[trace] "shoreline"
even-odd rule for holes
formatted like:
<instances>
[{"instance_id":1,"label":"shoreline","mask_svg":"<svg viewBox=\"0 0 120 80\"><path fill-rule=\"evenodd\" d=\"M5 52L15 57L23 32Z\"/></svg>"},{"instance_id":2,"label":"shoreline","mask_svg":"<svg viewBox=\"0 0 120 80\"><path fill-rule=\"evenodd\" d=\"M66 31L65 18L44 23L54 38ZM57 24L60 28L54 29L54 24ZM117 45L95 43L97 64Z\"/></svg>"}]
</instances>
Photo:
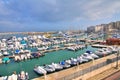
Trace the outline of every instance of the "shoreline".
<instances>
[{"instance_id":1,"label":"shoreline","mask_svg":"<svg viewBox=\"0 0 120 80\"><path fill-rule=\"evenodd\" d=\"M94 65L100 63L104 61L106 61L106 59L117 57L113 54L112 54L110 55L109 55L105 57L98 59L96 59L96 60L85 63L81 64L77 66L72 67L64 70L53 73L45 75L47 76L47 79L45 80L58 80L64 77L75 73L76 72L80 71ZM33 80L44 80L44 76L40 77L32 79Z\"/></svg>"}]
</instances>

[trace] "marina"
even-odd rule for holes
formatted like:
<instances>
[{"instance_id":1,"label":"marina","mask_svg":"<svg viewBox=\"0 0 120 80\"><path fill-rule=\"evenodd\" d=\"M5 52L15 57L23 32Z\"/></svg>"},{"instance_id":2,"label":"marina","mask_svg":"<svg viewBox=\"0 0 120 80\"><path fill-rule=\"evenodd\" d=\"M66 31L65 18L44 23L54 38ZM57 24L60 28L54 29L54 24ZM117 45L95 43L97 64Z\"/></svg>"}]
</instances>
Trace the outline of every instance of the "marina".
<instances>
[{"instance_id":1,"label":"marina","mask_svg":"<svg viewBox=\"0 0 120 80\"><path fill-rule=\"evenodd\" d=\"M97 45L91 42L100 42L97 40L92 41L94 40L83 39L83 36L86 36L86 34L82 35L77 35L77 37L74 37L74 35L67 37L54 37L48 38L43 35L39 35L21 36L12 36L12 35L7 38L2 38L1 41L0 46L1 46L0 50L1 54L0 59L1 59L0 70L2 72L0 75L5 76L9 76L13 74L14 71L16 74L20 74L22 70L23 72L24 71L24 76L26 71L29 76L29 79L33 79L45 75L43 74L48 74L57 72L62 70L76 66L78 64L83 64L90 61L112 54L113 49L115 52L116 48L117 47L111 47L103 45ZM92 43L94 45L89 45ZM22 75L23 73L22 71Z\"/></svg>"},{"instance_id":2,"label":"marina","mask_svg":"<svg viewBox=\"0 0 120 80\"><path fill-rule=\"evenodd\" d=\"M11 62L7 64L1 64L0 67L0 71L3 73L1 75L5 76L6 75L11 75L13 71L16 71L18 73L22 70L27 71L29 73L30 79L32 79L40 76L36 74L33 70L34 66L37 65L41 65L41 66L45 64L51 64L52 62L56 62L57 63L61 61L66 60L72 57L74 58L85 52L87 49L83 49L85 50L76 51L78 52L73 52L65 50L61 50L53 52L45 53L46 55L42 57L35 59L24 61L18 63L16 62ZM93 48L89 46L88 49L95 50L97 49L95 48ZM32 66L29 66L30 65Z\"/></svg>"}]
</instances>

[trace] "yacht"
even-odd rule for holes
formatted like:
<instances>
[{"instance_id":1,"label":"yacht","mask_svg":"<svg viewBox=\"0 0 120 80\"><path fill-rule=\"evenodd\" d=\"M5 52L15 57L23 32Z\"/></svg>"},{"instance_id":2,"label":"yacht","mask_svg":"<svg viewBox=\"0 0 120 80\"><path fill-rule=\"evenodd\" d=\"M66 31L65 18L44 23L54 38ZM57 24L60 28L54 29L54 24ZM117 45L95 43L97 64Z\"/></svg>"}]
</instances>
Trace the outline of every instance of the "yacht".
<instances>
[{"instance_id":1,"label":"yacht","mask_svg":"<svg viewBox=\"0 0 120 80\"><path fill-rule=\"evenodd\" d=\"M55 68L51 65L45 65L44 68L48 73L50 72L54 72L55 70Z\"/></svg>"},{"instance_id":2,"label":"yacht","mask_svg":"<svg viewBox=\"0 0 120 80\"><path fill-rule=\"evenodd\" d=\"M64 66L62 67L65 68L70 68L68 67L72 66L64 61L60 62L60 65Z\"/></svg>"},{"instance_id":3,"label":"yacht","mask_svg":"<svg viewBox=\"0 0 120 80\"><path fill-rule=\"evenodd\" d=\"M34 71L38 74L43 75L41 74L46 74L48 72L43 68L45 67L39 66L35 66Z\"/></svg>"},{"instance_id":4,"label":"yacht","mask_svg":"<svg viewBox=\"0 0 120 80\"><path fill-rule=\"evenodd\" d=\"M83 59L93 60L93 58L89 55L85 53L84 52L81 56L83 57Z\"/></svg>"},{"instance_id":5,"label":"yacht","mask_svg":"<svg viewBox=\"0 0 120 80\"><path fill-rule=\"evenodd\" d=\"M56 70L60 70L64 68L60 65L61 64L54 63L52 63L52 65L55 69Z\"/></svg>"}]
</instances>

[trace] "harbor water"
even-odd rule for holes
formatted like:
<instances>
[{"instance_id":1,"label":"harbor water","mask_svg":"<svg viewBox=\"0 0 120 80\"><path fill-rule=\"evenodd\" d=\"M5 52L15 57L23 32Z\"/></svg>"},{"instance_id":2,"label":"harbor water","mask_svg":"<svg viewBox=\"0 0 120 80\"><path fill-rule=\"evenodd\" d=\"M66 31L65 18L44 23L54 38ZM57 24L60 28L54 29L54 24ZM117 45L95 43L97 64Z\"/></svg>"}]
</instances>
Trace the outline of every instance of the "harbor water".
<instances>
[{"instance_id":1,"label":"harbor water","mask_svg":"<svg viewBox=\"0 0 120 80\"><path fill-rule=\"evenodd\" d=\"M66 60L72 57L76 57L75 58L81 54L85 52L87 51L85 50L89 50L93 51L97 50L97 48L93 48L90 46L89 45L87 49L80 50L75 52L66 50L62 50L51 52L45 53L46 55L42 57L34 59L32 59L20 62L19 63L12 61L10 63L6 64L0 64L0 75L4 76L8 76L11 75L15 70L17 73L17 74L21 71L23 70L29 73L30 79L31 79L41 76L37 74L33 71L35 65L41 65L41 66L45 64L51 64L53 62L57 62L57 63L61 61Z\"/></svg>"}]
</instances>

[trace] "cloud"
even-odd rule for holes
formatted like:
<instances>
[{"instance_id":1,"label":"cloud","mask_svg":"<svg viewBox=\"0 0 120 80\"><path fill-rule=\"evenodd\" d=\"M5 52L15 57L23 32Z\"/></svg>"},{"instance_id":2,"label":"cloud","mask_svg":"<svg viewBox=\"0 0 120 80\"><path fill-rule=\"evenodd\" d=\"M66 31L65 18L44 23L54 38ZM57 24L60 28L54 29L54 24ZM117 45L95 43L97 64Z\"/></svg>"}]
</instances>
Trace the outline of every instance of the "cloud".
<instances>
[{"instance_id":1,"label":"cloud","mask_svg":"<svg viewBox=\"0 0 120 80\"><path fill-rule=\"evenodd\" d=\"M120 5L120 0L113 0L115 1L109 0L94 0L91 2L85 4L87 5L83 6L84 13L84 17L87 17L89 19L94 20L108 18L113 16L117 13L120 13L120 9L119 11L120 6L119 3Z\"/></svg>"},{"instance_id":2,"label":"cloud","mask_svg":"<svg viewBox=\"0 0 120 80\"><path fill-rule=\"evenodd\" d=\"M2 2L0 2L0 13L3 15L8 15L8 18L17 18L17 19L26 21L31 20L31 21L33 20L47 22L65 21L69 21L81 19L89 19L94 20L112 16L117 12L119 12L120 4L119 6L120 1L118 0L113 0L115 1L109 0L94 0L90 1L86 0L54 0L26 0L22 1L18 0L14 1L16 0L2 0ZM5 2L7 1L7 3Z\"/></svg>"},{"instance_id":3,"label":"cloud","mask_svg":"<svg viewBox=\"0 0 120 80\"><path fill-rule=\"evenodd\" d=\"M115 15L120 13L120 0L85 0L21 0L0 0L0 26L4 24L4 26L12 26L17 27L15 26L20 25L21 28L25 26L29 26L33 25L37 26L35 23L39 23L38 25L42 23L50 24L52 23L61 25L60 24L61 22L65 22L69 24L73 22L81 22L84 20L92 20L94 21L102 19L109 18L115 16ZM50 26L52 26L51 24Z\"/></svg>"}]
</instances>

